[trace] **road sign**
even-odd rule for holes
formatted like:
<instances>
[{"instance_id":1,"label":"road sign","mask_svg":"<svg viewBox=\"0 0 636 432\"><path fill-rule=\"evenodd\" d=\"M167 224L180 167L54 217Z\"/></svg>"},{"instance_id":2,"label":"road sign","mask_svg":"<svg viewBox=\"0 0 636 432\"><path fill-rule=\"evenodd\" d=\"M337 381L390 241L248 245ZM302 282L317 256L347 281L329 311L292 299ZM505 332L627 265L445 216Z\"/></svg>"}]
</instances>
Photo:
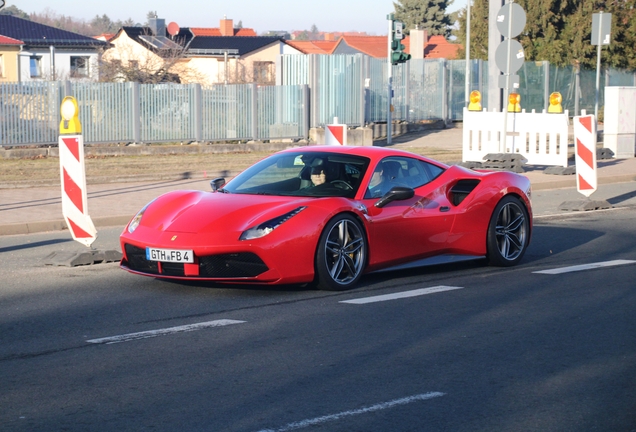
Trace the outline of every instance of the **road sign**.
<instances>
[{"instance_id":1,"label":"road sign","mask_svg":"<svg viewBox=\"0 0 636 432\"><path fill-rule=\"evenodd\" d=\"M526 23L526 14L523 8L516 3L506 3L499 11L497 15L496 22L497 28L502 35L507 38L513 38L522 33Z\"/></svg>"},{"instance_id":2,"label":"road sign","mask_svg":"<svg viewBox=\"0 0 636 432\"><path fill-rule=\"evenodd\" d=\"M573 126L574 126L575 148L575 160L577 180L577 191L587 197L596 191L597 187L596 150L597 139L596 138L596 118L592 115L575 116Z\"/></svg>"},{"instance_id":3,"label":"road sign","mask_svg":"<svg viewBox=\"0 0 636 432\"><path fill-rule=\"evenodd\" d=\"M5 5L5 0L0 0L0 9L2 9Z\"/></svg>"},{"instance_id":4,"label":"road sign","mask_svg":"<svg viewBox=\"0 0 636 432\"><path fill-rule=\"evenodd\" d=\"M594 45L610 45L612 13L593 13L592 27L591 44Z\"/></svg>"},{"instance_id":5,"label":"road sign","mask_svg":"<svg viewBox=\"0 0 636 432\"><path fill-rule=\"evenodd\" d=\"M512 74L508 75L499 75L498 78L498 87L501 88L506 88L510 89L514 88L518 88L520 82L519 75L515 74Z\"/></svg>"},{"instance_id":6,"label":"road sign","mask_svg":"<svg viewBox=\"0 0 636 432\"><path fill-rule=\"evenodd\" d=\"M403 31L403 23L400 21L394 21L395 28L394 35L394 39L398 40L402 40L404 38Z\"/></svg>"},{"instance_id":7,"label":"road sign","mask_svg":"<svg viewBox=\"0 0 636 432\"><path fill-rule=\"evenodd\" d=\"M505 74L511 74L519 70L524 65L525 57L522 45L517 40L511 39L505 39L497 48L495 54L495 62L498 68ZM508 62L508 56L510 56L510 60Z\"/></svg>"}]
</instances>

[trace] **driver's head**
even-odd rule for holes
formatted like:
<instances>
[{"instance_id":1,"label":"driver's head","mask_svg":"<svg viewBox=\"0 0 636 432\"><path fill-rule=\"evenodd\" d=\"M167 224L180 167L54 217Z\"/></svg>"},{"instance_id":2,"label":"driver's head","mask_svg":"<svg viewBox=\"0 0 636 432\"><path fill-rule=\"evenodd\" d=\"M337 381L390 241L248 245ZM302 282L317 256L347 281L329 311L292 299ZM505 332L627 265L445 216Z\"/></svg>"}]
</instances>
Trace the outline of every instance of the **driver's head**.
<instances>
[{"instance_id":1,"label":"driver's head","mask_svg":"<svg viewBox=\"0 0 636 432\"><path fill-rule=\"evenodd\" d=\"M313 167L311 171L311 180L312 182L315 186L326 183L326 176L323 167Z\"/></svg>"},{"instance_id":2,"label":"driver's head","mask_svg":"<svg viewBox=\"0 0 636 432\"><path fill-rule=\"evenodd\" d=\"M311 168L311 180L315 186L326 183L327 162L323 159L317 158L312 161Z\"/></svg>"}]
</instances>

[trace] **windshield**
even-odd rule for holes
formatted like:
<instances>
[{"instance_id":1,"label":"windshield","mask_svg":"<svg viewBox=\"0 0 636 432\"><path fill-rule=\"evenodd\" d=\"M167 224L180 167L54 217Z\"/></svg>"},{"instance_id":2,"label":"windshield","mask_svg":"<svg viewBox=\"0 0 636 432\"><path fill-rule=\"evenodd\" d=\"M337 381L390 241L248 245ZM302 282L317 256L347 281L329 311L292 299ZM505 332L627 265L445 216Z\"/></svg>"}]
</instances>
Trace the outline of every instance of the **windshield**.
<instances>
[{"instance_id":1,"label":"windshield","mask_svg":"<svg viewBox=\"0 0 636 432\"><path fill-rule=\"evenodd\" d=\"M369 164L369 159L364 157L334 153L306 152L297 152L276 154L259 162L246 170L233 179L223 188L225 192L240 194L255 194L285 196L344 197L353 198L358 190L360 183Z\"/></svg>"}]
</instances>

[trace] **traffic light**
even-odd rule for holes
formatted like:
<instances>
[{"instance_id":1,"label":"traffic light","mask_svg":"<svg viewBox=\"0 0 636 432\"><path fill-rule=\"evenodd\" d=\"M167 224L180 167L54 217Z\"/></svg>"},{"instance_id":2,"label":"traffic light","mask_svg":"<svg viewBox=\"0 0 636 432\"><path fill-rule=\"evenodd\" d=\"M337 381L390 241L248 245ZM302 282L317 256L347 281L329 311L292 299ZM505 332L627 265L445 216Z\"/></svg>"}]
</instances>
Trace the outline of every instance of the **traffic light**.
<instances>
[{"instance_id":1,"label":"traffic light","mask_svg":"<svg viewBox=\"0 0 636 432\"><path fill-rule=\"evenodd\" d=\"M405 46L401 42L404 36L403 33L404 23L400 21L394 20L392 21L391 58L391 63L394 65L405 62L411 59L411 55L404 52Z\"/></svg>"}]
</instances>

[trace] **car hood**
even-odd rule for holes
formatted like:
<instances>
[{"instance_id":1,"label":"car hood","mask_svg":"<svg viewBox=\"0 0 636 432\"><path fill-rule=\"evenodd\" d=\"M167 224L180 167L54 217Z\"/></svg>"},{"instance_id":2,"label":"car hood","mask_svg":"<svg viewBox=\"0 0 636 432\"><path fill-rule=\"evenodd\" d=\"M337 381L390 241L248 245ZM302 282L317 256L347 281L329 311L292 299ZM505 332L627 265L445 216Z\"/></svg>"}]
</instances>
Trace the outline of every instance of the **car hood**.
<instances>
[{"instance_id":1,"label":"car hood","mask_svg":"<svg viewBox=\"0 0 636 432\"><path fill-rule=\"evenodd\" d=\"M161 231L179 233L203 233L221 230L242 231L264 221L271 219L306 204L308 198L251 195L216 193L197 191L176 191L161 196L149 205L142 219L141 225Z\"/></svg>"}]
</instances>

